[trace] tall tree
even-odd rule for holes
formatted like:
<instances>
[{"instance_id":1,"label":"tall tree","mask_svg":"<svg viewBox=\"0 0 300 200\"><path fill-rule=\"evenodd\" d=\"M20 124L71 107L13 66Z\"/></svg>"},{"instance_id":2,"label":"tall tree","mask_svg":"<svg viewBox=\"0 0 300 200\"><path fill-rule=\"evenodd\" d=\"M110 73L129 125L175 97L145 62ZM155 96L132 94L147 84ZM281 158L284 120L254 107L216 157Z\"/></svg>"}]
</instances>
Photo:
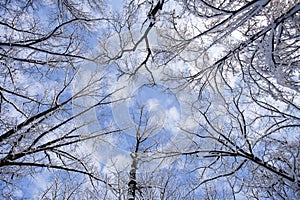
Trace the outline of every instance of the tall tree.
<instances>
[{"instance_id":1,"label":"tall tree","mask_svg":"<svg viewBox=\"0 0 300 200\"><path fill-rule=\"evenodd\" d=\"M103 127L88 133L85 128L89 120L83 122L77 119L92 109L111 103L109 99L111 93L101 93L105 87L103 81L103 75L94 75L89 77L79 86L75 85L79 78L78 74L80 65L90 65L95 58L89 51L90 46L88 36L96 33L92 29L99 29L98 23L106 24L108 15L104 13L104 2L94 3L90 2L86 8L89 12L84 11L82 5L67 1L50 2L38 1L1 1L0 6L0 28L1 32L0 43L0 108L1 116L0 125L1 129L0 138L0 155L1 190L0 195L4 198L10 198L16 188L19 180L45 168L46 169L60 170L84 174L95 180L106 183L99 174L89 157L89 152L78 151L78 146L84 146L86 140L93 140L104 135L116 133L119 131L111 127ZM76 102L88 95L96 99L92 105L77 112L74 109ZM97 11L97 16L92 16L93 9Z\"/></svg>"},{"instance_id":2,"label":"tall tree","mask_svg":"<svg viewBox=\"0 0 300 200\"><path fill-rule=\"evenodd\" d=\"M94 198L131 199L155 198L166 199L193 199L202 197L206 199L296 199L300 194L299 149L300 145L299 52L299 1L295 0L236 0L232 1L222 0L213 1L207 0L132 0L124 1L121 9L113 10L105 2L88 0L82 5L70 0L64 0L52 3L44 1L6 1L0 4L0 29L4 34L0 36L1 76L0 97L1 107L1 148L0 167L2 178L1 188L6 188L18 183L14 178L34 173L29 170L41 167L59 169L89 175L95 188L91 189L84 184L77 188L66 184L59 184L57 176L43 194L51 196L48 191L60 191L68 198L70 190L84 191L88 194L95 193ZM174 123L173 129L157 129L159 134L153 134L150 129L162 126L159 121L153 122L142 105L134 117L135 123L129 128L123 110L114 110L115 103L132 98L135 90L145 84L154 86L163 85L176 96L181 106L181 118L179 123ZM125 157L110 152L113 143L132 157ZM153 171L141 172L141 166L152 163L154 165L163 161L164 165L159 165ZM98 158L103 166L97 165L87 154ZM90 113L97 108L102 109L94 119ZM105 162L99 152L107 154L111 162ZM80 181L82 176L71 174ZM159 133L166 133L170 138L164 137ZM97 128L93 121L100 121ZM114 117L117 124L111 123ZM124 124L118 123L124 118ZM124 160L121 166L118 160ZM119 133L117 138L114 133Z\"/></svg>"}]
</instances>

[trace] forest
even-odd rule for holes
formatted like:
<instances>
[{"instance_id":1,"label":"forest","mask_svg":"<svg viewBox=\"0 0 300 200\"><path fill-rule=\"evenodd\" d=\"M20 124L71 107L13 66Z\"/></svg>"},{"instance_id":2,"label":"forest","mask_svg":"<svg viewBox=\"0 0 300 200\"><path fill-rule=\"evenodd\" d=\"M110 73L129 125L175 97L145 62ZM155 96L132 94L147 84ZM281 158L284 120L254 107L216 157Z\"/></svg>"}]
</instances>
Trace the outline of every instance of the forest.
<instances>
[{"instance_id":1,"label":"forest","mask_svg":"<svg viewBox=\"0 0 300 200\"><path fill-rule=\"evenodd\" d=\"M110 200L173 200L177 199L236 200L300 199L300 1L294 0L80 0L0 0L0 199L38 199L65 200L69 199Z\"/></svg>"}]
</instances>

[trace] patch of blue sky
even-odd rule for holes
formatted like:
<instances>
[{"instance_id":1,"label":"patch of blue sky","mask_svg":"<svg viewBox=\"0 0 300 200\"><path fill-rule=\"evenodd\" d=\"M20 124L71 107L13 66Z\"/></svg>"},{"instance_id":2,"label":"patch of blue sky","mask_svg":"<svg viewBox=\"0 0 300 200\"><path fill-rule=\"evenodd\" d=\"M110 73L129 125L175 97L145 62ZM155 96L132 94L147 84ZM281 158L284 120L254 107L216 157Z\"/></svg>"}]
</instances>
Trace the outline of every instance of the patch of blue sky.
<instances>
[{"instance_id":1,"label":"patch of blue sky","mask_svg":"<svg viewBox=\"0 0 300 200\"><path fill-rule=\"evenodd\" d=\"M110 0L106 1L108 2L108 4L113 11L121 11L123 9L123 5L124 5L123 1Z\"/></svg>"},{"instance_id":2,"label":"patch of blue sky","mask_svg":"<svg viewBox=\"0 0 300 200\"><path fill-rule=\"evenodd\" d=\"M174 118L178 120L180 111L180 106L178 101L175 95L168 89L163 86L159 85L144 85L138 89L135 93L133 98L131 100L129 109L131 114L135 119L139 119L138 116L140 114L140 110L141 106L145 106L145 111L148 112L147 114L151 115L153 111L153 115L159 115L162 110L163 114L164 115L168 114L172 114L173 113L168 113L166 112L172 109L175 109L174 113L174 116L164 116L167 117ZM136 121L134 121L135 124L139 123Z\"/></svg>"},{"instance_id":3,"label":"patch of blue sky","mask_svg":"<svg viewBox=\"0 0 300 200\"><path fill-rule=\"evenodd\" d=\"M22 177L18 177L18 180L16 185L15 188L10 188L10 184L6 185L1 182L0 184L4 184L1 187L0 185L1 189L4 185L5 188L4 189L0 191L0 195L4 197L8 197L7 195L10 193L12 198L18 200L33 199L34 193L33 191L36 190L37 186L37 185L34 184L31 179L30 176L26 176ZM9 190L13 190L13 192L9 192ZM6 192L6 195L5 194Z\"/></svg>"}]
</instances>

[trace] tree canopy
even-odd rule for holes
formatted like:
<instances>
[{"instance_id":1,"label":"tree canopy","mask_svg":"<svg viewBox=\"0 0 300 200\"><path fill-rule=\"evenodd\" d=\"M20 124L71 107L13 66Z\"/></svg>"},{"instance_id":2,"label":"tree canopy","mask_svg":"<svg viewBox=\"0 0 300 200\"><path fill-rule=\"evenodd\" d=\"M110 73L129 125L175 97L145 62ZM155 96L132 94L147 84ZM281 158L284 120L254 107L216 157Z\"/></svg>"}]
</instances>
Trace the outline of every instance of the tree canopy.
<instances>
[{"instance_id":1,"label":"tree canopy","mask_svg":"<svg viewBox=\"0 0 300 200\"><path fill-rule=\"evenodd\" d=\"M300 2L296 0L128 0L121 1L87 0L80 1L71 0L5 0L0 3L0 196L5 199L218 199L300 199Z\"/></svg>"}]
</instances>

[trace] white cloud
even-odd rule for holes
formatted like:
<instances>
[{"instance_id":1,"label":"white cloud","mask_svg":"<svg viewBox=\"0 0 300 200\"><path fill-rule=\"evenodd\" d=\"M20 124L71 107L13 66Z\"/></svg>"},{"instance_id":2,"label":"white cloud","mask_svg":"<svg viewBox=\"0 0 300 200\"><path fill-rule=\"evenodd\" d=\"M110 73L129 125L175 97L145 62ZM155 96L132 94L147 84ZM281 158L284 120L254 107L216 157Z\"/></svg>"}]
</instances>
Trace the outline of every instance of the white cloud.
<instances>
[{"instance_id":1,"label":"white cloud","mask_svg":"<svg viewBox=\"0 0 300 200\"><path fill-rule=\"evenodd\" d=\"M14 194L15 197L19 197L21 200L23 196L24 195L22 191L23 190L17 189L15 189Z\"/></svg>"},{"instance_id":2,"label":"white cloud","mask_svg":"<svg viewBox=\"0 0 300 200\"><path fill-rule=\"evenodd\" d=\"M172 107L167 111L167 115L168 119L173 120L171 121L175 121L179 120L180 116L180 115L176 107L174 106Z\"/></svg>"},{"instance_id":3,"label":"white cloud","mask_svg":"<svg viewBox=\"0 0 300 200\"><path fill-rule=\"evenodd\" d=\"M152 98L148 100L146 104L148 107L149 111L157 110L160 106L159 107L160 103L159 105L159 100L155 98Z\"/></svg>"},{"instance_id":4,"label":"white cloud","mask_svg":"<svg viewBox=\"0 0 300 200\"><path fill-rule=\"evenodd\" d=\"M37 198L39 195L41 191L45 191L50 185L51 183L50 175L51 177L51 175L47 170L43 170L43 172L35 174L32 176L32 180L31 180L33 184L29 184L28 191L30 191L31 195Z\"/></svg>"}]
</instances>

